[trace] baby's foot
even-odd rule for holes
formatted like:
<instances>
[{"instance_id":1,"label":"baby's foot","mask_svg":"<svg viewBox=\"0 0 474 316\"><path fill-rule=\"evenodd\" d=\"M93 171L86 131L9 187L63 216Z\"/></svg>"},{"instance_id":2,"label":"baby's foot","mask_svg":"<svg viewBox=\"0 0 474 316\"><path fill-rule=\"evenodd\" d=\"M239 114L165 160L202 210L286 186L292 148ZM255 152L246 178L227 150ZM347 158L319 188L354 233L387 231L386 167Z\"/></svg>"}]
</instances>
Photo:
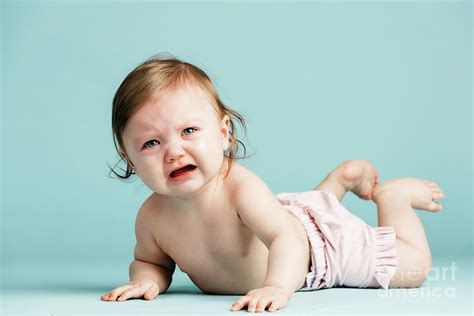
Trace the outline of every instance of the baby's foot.
<instances>
[{"instance_id":1,"label":"baby's foot","mask_svg":"<svg viewBox=\"0 0 474 316\"><path fill-rule=\"evenodd\" d=\"M440 199L445 197L444 193L436 183L425 180L413 178L403 178L401 179L389 180L377 185L372 194L373 200L377 203L382 199L391 196L398 199L407 199L410 203L412 208L436 212L440 211L442 208L441 204L434 199Z\"/></svg>"},{"instance_id":2,"label":"baby's foot","mask_svg":"<svg viewBox=\"0 0 474 316\"><path fill-rule=\"evenodd\" d=\"M340 183L345 189L347 191L351 191L362 199L369 200L372 198L372 193L374 188L378 182L378 177L375 169L368 161L360 160L350 160L342 163L333 171Z\"/></svg>"}]
</instances>

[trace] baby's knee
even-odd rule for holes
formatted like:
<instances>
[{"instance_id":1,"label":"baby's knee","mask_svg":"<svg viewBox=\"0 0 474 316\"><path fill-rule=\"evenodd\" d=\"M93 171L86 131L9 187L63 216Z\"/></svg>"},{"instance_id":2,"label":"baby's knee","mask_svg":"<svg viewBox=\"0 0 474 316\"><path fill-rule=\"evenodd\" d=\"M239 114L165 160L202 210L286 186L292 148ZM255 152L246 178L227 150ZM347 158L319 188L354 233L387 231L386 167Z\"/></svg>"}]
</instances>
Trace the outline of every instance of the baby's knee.
<instances>
[{"instance_id":1,"label":"baby's knee","mask_svg":"<svg viewBox=\"0 0 474 316\"><path fill-rule=\"evenodd\" d=\"M390 283L389 288L413 288L420 287L424 283L428 276L431 270L432 266L432 262L431 255L421 251L415 252L410 252L409 256L403 256L399 257L399 264L396 272Z\"/></svg>"},{"instance_id":2,"label":"baby's knee","mask_svg":"<svg viewBox=\"0 0 474 316\"><path fill-rule=\"evenodd\" d=\"M426 262L414 267L413 268L408 270L406 275L407 279L407 286L405 287L419 287L424 283L428 276L432 266L431 264L431 260L428 262L427 260Z\"/></svg>"},{"instance_id":3,"label":"baby's knee","mask_svg":"<svg viewBox=\"0 0 474 316\"><path fill-rule=\"evenodd\" d=\"M431 257L427 258L424 258L419 261L414 263L409 267L402 267L403 271L402 273L402 277L397 287L410 288L416 288L421 286L426 280L432 268Z\"/></svg>"}]
</instances>

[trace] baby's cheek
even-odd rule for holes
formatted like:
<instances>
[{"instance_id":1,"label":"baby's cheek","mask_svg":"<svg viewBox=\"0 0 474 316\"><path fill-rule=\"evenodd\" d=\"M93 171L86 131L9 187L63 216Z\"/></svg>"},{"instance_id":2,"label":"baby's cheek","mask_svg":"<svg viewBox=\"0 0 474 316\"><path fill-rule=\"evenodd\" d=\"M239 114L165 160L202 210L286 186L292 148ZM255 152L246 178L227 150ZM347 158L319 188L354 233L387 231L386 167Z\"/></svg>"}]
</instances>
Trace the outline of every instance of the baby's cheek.
<instances>
[{"instance_id":1,"label":"baby's cheek","mask_svg":"<svg viewBox=\"0 0 474 316\"><path fill-rule=\"evenodd\" d=\"M140 177L143 181L143 178L142 177L144 176L146 180L148 174L150 174L150 168L149 164L141 162L142 163L137 163L135 167L135 172L139 178Z\"/></svg>"},{"instance_id":2,"label":"baby's cheek","mask_svg":"<svg viewBox=\"0 0 474 316\"><path fill-rule=\"evenodd\" d=\"M137 165L136 169L136 173L139 178L146 184L152 184L150 183L155 180L152 179L158 179L158 176L163 176L158 174L159 173L156 169L156 167L154 168L152 163L147 163L145 164Z\"/></svg>"}]
</instances>

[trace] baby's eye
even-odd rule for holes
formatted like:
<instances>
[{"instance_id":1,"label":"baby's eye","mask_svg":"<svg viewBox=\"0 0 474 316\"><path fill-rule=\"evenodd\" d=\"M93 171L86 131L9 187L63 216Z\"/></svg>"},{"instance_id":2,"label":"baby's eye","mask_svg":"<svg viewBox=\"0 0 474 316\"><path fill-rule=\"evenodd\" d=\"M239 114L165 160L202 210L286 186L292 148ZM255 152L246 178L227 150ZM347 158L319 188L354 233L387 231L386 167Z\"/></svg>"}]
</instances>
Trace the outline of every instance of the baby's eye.
<instances>
[{"instance_id":1,"label":"baby's eye","mask_svg":"<svg viewBox=\"0 0 474 316\"><path fill-rule=\"evenodd\" d=\"M159 144L159 142L155 140L151 140L147 142L144 145L145 148L149 148L153 147L155 143Z\"/></svg>"},{"instance_id":2,"label":"baby's eye","mask_svg":"<svg viewBox=\"0 0 474 316\"><path fill-rule=\"evenodd\" d=\"M189 127L183 130L186 135L189 135L195 132L197 129L192 127Z\"/></svg>"}]
</instances>

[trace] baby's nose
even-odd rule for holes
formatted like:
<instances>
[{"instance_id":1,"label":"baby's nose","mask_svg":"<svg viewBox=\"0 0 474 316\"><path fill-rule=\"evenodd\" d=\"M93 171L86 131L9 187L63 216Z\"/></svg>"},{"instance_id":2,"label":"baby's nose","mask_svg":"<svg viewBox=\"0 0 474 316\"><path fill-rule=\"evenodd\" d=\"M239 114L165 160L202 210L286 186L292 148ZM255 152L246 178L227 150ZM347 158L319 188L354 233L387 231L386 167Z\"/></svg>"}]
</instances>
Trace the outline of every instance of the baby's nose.
<instances>
[{"instance_id":1,"label":"baby's nose","mask_svg":"<svg viewBox=\"0 0 474 316\"><path fill-rule=\"evenodd\" d=\"M177 142L173 143L175 144L170 144L170 146L168 148L166 156L166 161L171 162L177 160L186 154L182 146Z\"/></svg>"}]
</instances>

